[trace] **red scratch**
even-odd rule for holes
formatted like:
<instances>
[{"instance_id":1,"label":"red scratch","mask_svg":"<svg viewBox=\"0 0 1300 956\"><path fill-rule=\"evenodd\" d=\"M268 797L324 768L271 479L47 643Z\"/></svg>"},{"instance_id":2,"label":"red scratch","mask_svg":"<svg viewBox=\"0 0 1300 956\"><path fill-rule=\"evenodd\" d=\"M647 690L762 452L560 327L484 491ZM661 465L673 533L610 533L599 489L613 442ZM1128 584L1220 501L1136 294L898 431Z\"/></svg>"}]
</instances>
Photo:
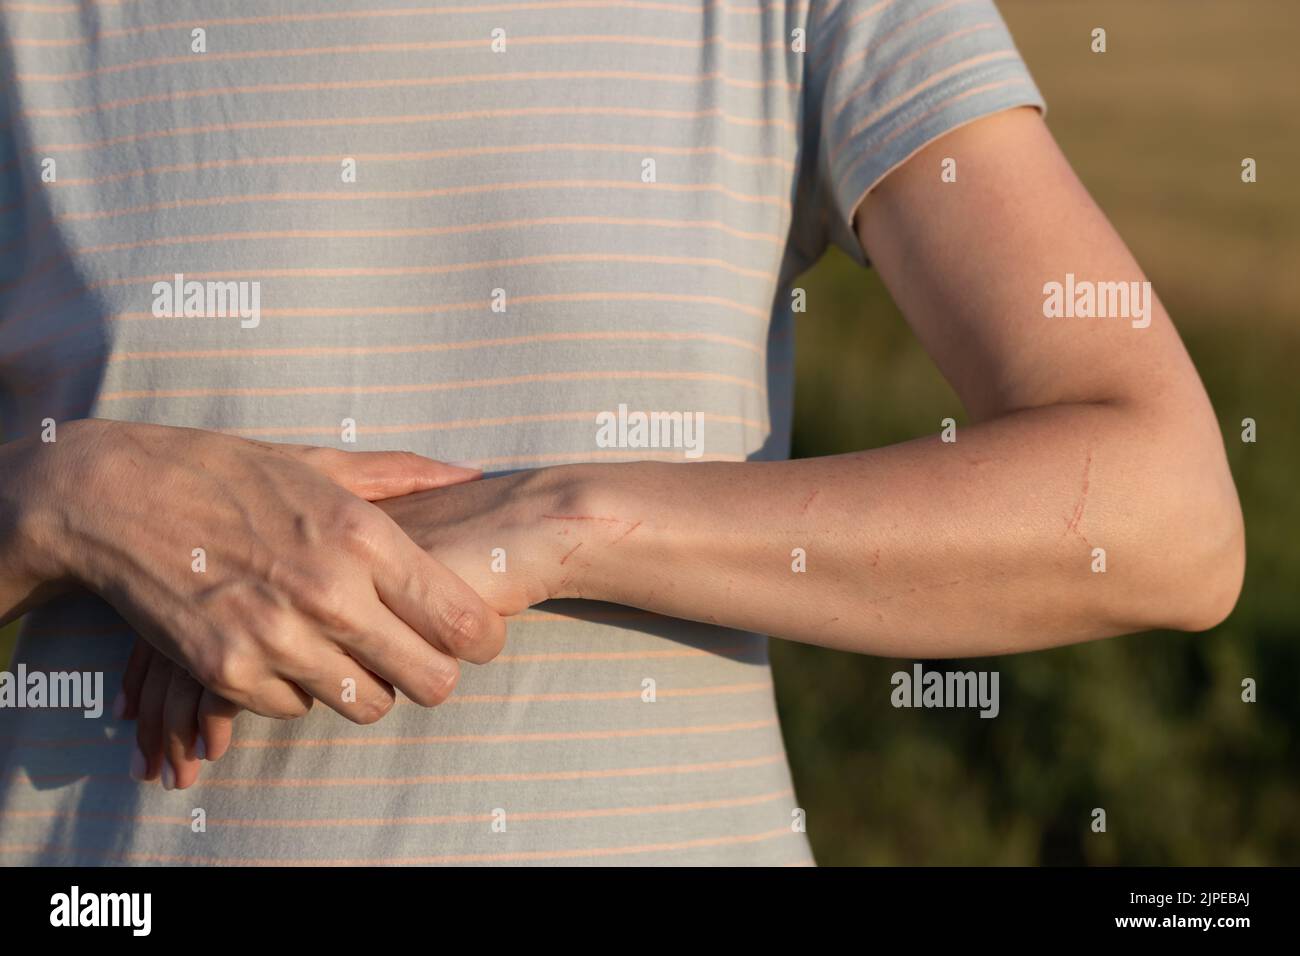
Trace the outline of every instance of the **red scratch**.
<instances>
[{"instance_id":1,"label":"red scratch","mask_svg":"<svg viewBox=\"0 0 1300 956\"><path fill-rule=\"evenodd\" d=\"M579 542L575 547L568 552L561 560L560 563L561 565L565 564L570 557L580 548L581 548L583 543Z\"/></svg>"},{"instance_id":2,"label":"red scratch","mask_svg":"<svg viewBox=\"0 0 1300 956\"><path fill-rule=\"evenodd\" d=\"M818 496L820 490L814 490L804 503L801 509L801 513L806 513L813 500Z\"/></svg>"},{"instance_id":3,"label":"red scratch","mask_svg":"<svg viewBox=\"0 0 1300 956\"><path fill-rule=\"evenodd\" d=\"M613 517L580 515L562 515L544 514L542 518L553 520L576 521L600 521L616 523L624 523L623 519Z\"/></svg>"},{"instance_id":4,"label":"red scratch","mask_svg":"<svg viewBox=\"0 0 1300 956\"><path fill-rule=\"evenodd\" d=\"M1093 456L1090 448L1089 449L1084 467L1080 497L1075 506L1072 517L1067 521L1065 534L1073 533L1077 535L1087 543L1087 539L1078 529L1085 510L1090 484L1090 470Z\"/></svg>"},{"instance_id":5,"label":"red scratch","mask_svg":"<svg viewBox=\"0 0 1300 956\"><path fill-rule=\"evenodd\" d=\"M612 544L617 544L640 527L643 522L639 520L633 524L621 535L612 542Z\"/></svg>"}]
</instances>

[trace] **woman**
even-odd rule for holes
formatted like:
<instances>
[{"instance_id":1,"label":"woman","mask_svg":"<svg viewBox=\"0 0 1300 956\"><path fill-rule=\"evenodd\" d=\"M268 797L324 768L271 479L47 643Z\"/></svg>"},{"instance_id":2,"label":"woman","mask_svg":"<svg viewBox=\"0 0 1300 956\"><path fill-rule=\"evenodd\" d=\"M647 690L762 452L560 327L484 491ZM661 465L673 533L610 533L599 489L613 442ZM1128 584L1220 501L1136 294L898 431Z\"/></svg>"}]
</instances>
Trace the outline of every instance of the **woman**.
<instances>
[{"instance_id":1,"label":"woman","mask_svg":"<svg viewBox=\"0 0 1300 956\"><path fill-rule=\"evenodd\" d=\"M195 4L95 8L90 16L25 8L0 14L6 51L5 282L0 308L6 532L0 544L0 611L29 615L17 656L31 670L104 669L125 688L118 717L89 731L79 712L4 712L0 859L16 862L351 863L607 862L808 864L811 860L780 739L763 634L861 653L924 658L1011 653L1152 628L1207 629L1230 611L1243 576L1242 520L1212 409L1177 335L1136 264L1051 142L1038 93L989 0L643 5L380 9L359 1L323 12L297 3L214 19ZM832 243L877 269L973 422L898 446L789 462L792 321L806 307L797 277Z\"/></svg>"}]
</instances>

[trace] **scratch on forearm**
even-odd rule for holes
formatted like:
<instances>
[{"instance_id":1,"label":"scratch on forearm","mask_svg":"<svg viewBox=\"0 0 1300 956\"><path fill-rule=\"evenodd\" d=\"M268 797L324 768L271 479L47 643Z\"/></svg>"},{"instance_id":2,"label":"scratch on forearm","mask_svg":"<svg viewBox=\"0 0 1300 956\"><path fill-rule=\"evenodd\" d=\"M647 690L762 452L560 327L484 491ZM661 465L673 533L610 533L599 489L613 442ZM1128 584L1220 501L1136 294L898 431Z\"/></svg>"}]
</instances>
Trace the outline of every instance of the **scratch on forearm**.
<instances>
[{"instance_id":1,"label":"scratch on forearm","mask_svg":"<svg viewBox=\"0 0 1300 956\"><path fill-rule=\"evenodd\" d=\"M561 559L560 564L564 565L568 560L578 549L582 547L583 542L579 542Z\"/></svg>"},{"instance_id":2,"label":"scratch on forearm","mask_svg":"<svg viewBox=\"0 0 1300 956\"><path fill-rule=\"evenodd\" d=\"M801 508L801 513L807 513L808 510L813 501L819 494L819 490L814 490L804 502Z\"/></svg>"},{"instance_id":3,"label":"scratch on forearm","mask_svg":"<svg viewBox=\"0 0 1300 956\"><path fill-rule=\"evenodd\" d=\"M551 520L574 521L599 521L613 523L626 523L624 519L613 517L586 515L565 515L543 514L543 518Z\"/></svg>"},{"instance_id":4,"label":"scratch on forearm","mask_svg":"<svg viewBox=\"0 0 1300 956\"><path fill-rule=\"evenodd\" d=\"M638 520L633 524L617 538L610 544L617 544L634 532L641 526L642 521Z\"/></svg>"},{"instance_id":5,"label":"scratch on forearm","mask_svg":"<svg viewBox=\"0 0 1300 956\"><path fill-rule=\"evenodd\" d=\"M551 520L566 521L596 521L611 524L621 524L629 526L622 533L609 544L613 545L620 542L634 532L643 524L642 520L631 521L615 517L587 515L563 515L543 514L543 518Z\"/></svg>"},{"instance_id":6,"label":"scratch on forearm","mask_svg":"<svg viewBox=\"0 0 1300 956\"><path fill-rule=\"evenodd\" d=\"M1079 529L1080 524L1084 513L1089 492L1090 482L1090 471L1093 458L1091 447L1087 454L1083 472L1081 489L1079 498L1075 505L1072 516L1066 522L1066 529L1065 534L1075 534L1091 547L1086 537Z\"/></svg>"}]
</instances>

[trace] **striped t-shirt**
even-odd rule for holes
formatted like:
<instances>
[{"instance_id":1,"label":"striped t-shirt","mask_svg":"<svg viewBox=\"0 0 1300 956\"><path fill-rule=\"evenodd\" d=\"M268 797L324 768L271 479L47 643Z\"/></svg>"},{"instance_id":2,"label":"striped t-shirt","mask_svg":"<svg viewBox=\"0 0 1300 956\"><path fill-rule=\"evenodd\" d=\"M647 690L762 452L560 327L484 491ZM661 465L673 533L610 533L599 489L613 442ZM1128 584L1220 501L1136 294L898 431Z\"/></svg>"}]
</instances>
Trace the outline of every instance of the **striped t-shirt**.
<instances>
[{"instance_id":1,"label":"striped t-shirt","mask_svg":"<svg viewBox=\"0 0 1300 956\"><path fill-rule=\"evenodd\" d=\"M277 0L2 0L0 27L0 425L8 438L39 433L43 423L89 416L216 429L239 435L358 449L406 448L442 460L479 460L490 472L571 462L693 458L689 447L622 447L598 440L597 414L617 410L701 413L704 460L780 459L789 453L793 283L832 241L863 262L852 228L853 210L871 185L933 138L984 114L1041 101L991 0L607 0ZM183 792L128 778L134 726L69 710L0 710L0 863L487 863L804 864L812 862L778 727L765 637L587 601L549 603L514 618L502 657L465 671L453 699L431 711L403 701L379 724L357 727L322 706L293 722L241 715L232 751ZM114 688L134 637L106 605L88 596L51 605L28 617L11 670L103 670Z\"/></svg>"}]
</instances>

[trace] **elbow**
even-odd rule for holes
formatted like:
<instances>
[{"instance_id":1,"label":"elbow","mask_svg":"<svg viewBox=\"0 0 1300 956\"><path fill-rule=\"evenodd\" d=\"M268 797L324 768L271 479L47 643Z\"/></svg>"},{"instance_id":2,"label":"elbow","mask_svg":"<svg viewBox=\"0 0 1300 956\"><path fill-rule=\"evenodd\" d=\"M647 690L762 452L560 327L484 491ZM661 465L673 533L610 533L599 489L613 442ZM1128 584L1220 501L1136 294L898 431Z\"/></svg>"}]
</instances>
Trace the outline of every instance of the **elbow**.
<instances>
[{"instance_id":1,"label":"elbow","mask_svg":"<svg viewBox=\"0 0 1300 956\"><path fill-rule=\"evenodd\" d=\"M1222 468L1225 480L1204 483L1215 487L1201 487L1190 504L1169 515L1166 529L1178 529L1165 537L1162 577L1166 586L1165 619L1157 626L1187 632L1208 631L1222 624L1233 611L1242 590L1246 561L1245 532L1240 504L1225 461Z\"/></svg>"},{"instance_id":2,"label":"elbow","mask_svg":"<svg viewBox=\"0 0 1300 956\"><path fill-rule=\"evenodd\" d=\"M1245 578L1245 526L1242 519L1242 508L1234 492L1226 514L1218 517L1217 532L1206 545L1200 558L1204 587L1199 588L1187 603L1191 613L1183 623L1183 631L1208 631L1227 620L1242 593L1242 585Z\"/></svg>"},{"instance_id":3,"label":"elbow","mask_svg":"<svg viewBox=\"0 0 1300 956\"><path fill-rule=\"evenodd\" d=\"M1242 590L1246 559L1244 527L1240 510L1234 495L1230 514L1222 517L1215 526L1216 532L1207 538L1198 550L1195 569L1190 572L1186 600L1186 612L1176 626L1181 630L1195 632L1208 631L1223 623L1234 609Z\"/></svg>"},{"instance_id":4,"label":"elbow","mask_svg":"<svg viewBox=\"0 0 1300 956\"><path fill-rule=\"evenodd\" d=\"M1241 506L1218 427L1210 413L1202 415L1181 414L1173 425L1167 419L1144 422L1145 434L1161 434L1161 441L1150 441L1127 461L1131 505L1117 529L1123 528L1124 550L1133 549L1134 574L1126 577L1113 629L1117 634L1139 630L1210 631L1228 619L1241 595L1246 563L1245 533Z\"/></svg>"}]
</instances>

